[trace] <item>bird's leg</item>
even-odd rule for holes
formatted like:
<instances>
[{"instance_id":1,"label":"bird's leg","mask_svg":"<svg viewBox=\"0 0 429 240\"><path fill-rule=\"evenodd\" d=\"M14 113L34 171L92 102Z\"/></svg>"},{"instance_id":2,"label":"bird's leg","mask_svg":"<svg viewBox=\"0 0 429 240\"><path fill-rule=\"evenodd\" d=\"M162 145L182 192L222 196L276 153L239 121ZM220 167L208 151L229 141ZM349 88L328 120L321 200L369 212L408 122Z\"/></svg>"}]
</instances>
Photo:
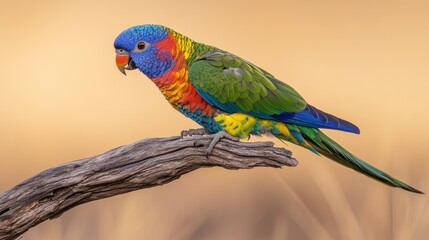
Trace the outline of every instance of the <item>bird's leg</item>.
<instances>
[{"instance_id":1,"label":"bird's leg","mask_svg":"<svg viewBox=\"0 0 429 240\"><path fill-rule=\"evenodd\" d=\"M213 150L214 146L218 143L221 138L225 138L233 141L237 141L237 143L240 139L231 135L224 131L220 131L220 132L213 134L213 139L209 145L205 153L207 159L209 155L210 155Z\"/></svg>"},{"instance_id":2,"label":"bird's leg","mask_svg":"<svg viewBox=\"0 0 429 240\"><path fill-rule=\"evenodd\" d=\"M203 128L198 128L200 129L196 129L182 130L181 132L181 136L182 138L186 136L201 135L207 135L211 133L207 131L207 130Z\"/></svg>"}]
</instances>

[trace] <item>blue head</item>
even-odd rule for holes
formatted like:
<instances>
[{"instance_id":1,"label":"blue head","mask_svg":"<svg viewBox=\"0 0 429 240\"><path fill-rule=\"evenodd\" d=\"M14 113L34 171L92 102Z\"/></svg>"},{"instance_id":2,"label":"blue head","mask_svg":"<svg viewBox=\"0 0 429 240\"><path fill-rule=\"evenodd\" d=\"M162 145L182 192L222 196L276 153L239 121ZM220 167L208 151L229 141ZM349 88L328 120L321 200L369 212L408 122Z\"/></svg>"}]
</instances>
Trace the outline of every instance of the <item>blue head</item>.
<instances>
[{"instance_id":1,"label":"blue head","mask_svg":"<svg viewBox=\"0 0 429 240\"><path fill-rule=\"evenodd\" d=\"M168 28L158 25L146 25L141 25L132 27L119 34L115 40L114 45L117 54L116 61L118 68L124 75L126 70L132 70L137 68L150 78L155 78L161 76L171 68L174 62L173 56L171 54L171 49L169 49L165 46L159 43L166 39L170 30Z\"/></svg>"}]
</instances>

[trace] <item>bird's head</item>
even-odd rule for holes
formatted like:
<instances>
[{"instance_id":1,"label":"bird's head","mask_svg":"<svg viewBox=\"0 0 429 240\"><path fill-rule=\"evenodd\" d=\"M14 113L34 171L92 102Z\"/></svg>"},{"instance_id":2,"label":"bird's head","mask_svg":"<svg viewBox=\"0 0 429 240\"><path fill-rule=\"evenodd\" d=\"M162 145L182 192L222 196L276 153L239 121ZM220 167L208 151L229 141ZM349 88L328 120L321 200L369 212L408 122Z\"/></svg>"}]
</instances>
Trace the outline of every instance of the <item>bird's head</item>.
<instances>
[{"instance_id":1,"label":"bird's head","mask_svg":"<svg viewBox=\"0 0 429 240\"><path fill-rule=\"evenodd\" d=\"M126 70L133 70L137 68L147 76L150 78L155 78L161 76L171 68L174 62L171 45L166 43L169 37L170 29L159 25L151 25L141 25L132 27L119 34L115 40L114 45L116 52L116 63L119 70L126 75Z\"/></svg>"}]
</instances>

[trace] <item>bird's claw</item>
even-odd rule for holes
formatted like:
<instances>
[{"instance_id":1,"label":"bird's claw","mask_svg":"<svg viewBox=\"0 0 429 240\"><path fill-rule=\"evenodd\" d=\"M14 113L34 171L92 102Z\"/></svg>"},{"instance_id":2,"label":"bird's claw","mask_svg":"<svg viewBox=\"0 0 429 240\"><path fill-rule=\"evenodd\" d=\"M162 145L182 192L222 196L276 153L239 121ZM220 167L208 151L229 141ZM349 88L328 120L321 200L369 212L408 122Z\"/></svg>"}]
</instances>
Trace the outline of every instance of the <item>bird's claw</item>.
<instances>
[{"instance_id":1,"label":"bird's claw","mask_svg":"<svg viewBox=\"0 0 429 240\"><path fill-rule=\"evenodd\" d=\"M198 128L200 129L196 129L182 130L181 133L181 137L183 138L187 136L200 135L206 135L210 133L205 129L203 128Z\"/></svg>"},{"instance_id":2,"label":"bird's claw","mask_svg":"<svg viewBox=\"0 0 429 240\"><path fill-rule=\"evenodd\" d=\"M215 145L219 142L220 139L225 138L234 141L238 142L240 139L231 135L224 131L222 131L215 134L213 134L213 138L207 149L205 153L206 158L208 159L209 155L211 154L213 150Z\"/></svg>"}]
</instances>

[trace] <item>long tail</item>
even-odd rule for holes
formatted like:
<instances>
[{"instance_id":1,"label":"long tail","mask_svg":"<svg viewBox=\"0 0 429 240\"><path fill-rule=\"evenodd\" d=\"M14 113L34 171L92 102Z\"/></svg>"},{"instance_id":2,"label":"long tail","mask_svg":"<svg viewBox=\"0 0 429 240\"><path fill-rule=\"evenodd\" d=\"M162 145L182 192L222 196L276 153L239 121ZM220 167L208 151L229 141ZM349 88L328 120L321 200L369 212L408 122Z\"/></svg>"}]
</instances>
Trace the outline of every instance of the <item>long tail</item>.
<instances>
[{"instance_id":1,"label":"long tail","mask_svg":"<svg viewBox=\"0 0 429 240\"><path fill-rule=\"evenodd\" d=\"M287 135L274 134L279 138L291 141L291 136L293 136L292 140L296 140L297 141L292 141L315 152L323 155L343 165L353 169L370 177L388 185L393 187L397 187L412 192L423 194L423 192L418 190L403 182L374 167L362 160L352 154L331 139L318 129L315 128L303 127L290 124L285 124L291 133Z\"/></svg>"}]
</instances>

